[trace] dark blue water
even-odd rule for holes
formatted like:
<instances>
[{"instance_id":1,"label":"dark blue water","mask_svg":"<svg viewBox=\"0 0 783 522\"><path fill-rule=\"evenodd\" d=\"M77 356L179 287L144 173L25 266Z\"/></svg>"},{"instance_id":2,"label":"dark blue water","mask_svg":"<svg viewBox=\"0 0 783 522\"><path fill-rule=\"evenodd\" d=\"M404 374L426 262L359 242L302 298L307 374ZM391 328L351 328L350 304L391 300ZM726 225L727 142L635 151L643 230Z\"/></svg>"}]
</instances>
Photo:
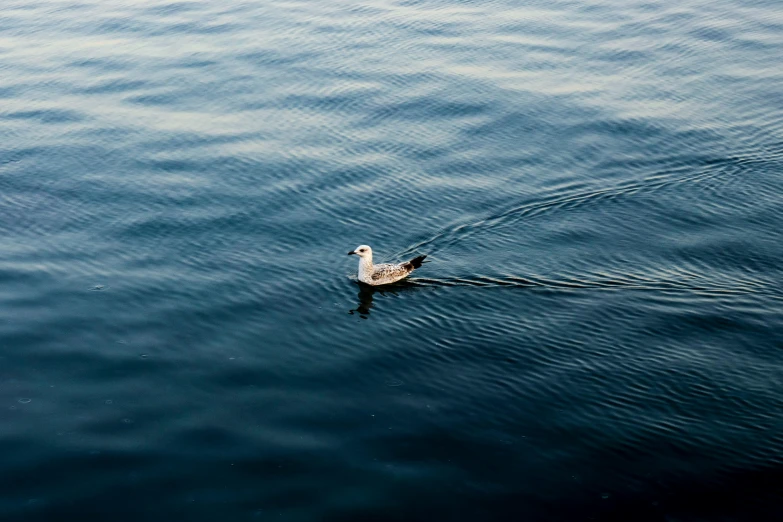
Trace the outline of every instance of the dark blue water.
<instances>
[{"instance_id":1,"label":"dark blue water","mask_svg":"<svg viewBox=\"0 0 783 522\"><path fill-rule=\"evenodd\" d=\"M346 1L7 0L0 7L0 520L218 521L775 521L783 518L783 4L776 0ZM381 291L356 286L356 260L344 254L364 242L374 247L377 261L400 261L421 253L430 257L410 282Z\"/></svg>"}]
</instances>

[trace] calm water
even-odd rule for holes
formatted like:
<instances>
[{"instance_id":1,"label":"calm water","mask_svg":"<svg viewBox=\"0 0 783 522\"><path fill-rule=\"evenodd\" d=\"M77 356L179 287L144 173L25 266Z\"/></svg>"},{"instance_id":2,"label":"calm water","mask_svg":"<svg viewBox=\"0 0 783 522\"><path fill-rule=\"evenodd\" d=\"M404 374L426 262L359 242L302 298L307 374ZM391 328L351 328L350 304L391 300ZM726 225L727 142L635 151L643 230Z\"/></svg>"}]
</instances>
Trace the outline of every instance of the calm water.
<instances>
[{"instance_id":1,"label":"calm water","mask_svg":"<svg viewBox=\"0 0 783 522\"><path fill-rule=\"evenodd\" d=\"M8 1L0 9L0 519L5 520L544 521L771 521L783 518L783 10L780 0L278 1ZM430 256L412 281L381 292L356 286L356 260L344 253L367 242L381 261Z\"/></svg>"}]
</instances>

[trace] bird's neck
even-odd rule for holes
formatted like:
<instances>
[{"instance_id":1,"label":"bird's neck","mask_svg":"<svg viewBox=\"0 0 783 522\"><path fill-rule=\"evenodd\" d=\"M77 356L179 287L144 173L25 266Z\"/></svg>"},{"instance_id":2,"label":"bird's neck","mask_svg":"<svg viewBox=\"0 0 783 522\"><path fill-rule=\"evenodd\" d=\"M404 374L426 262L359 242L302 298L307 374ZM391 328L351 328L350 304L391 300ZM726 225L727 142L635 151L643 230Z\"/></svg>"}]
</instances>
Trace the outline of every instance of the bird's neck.
<instances>
[{"instance_id":1,"label":"bird's neck","mask_svg":"<svg viewBox=\"0 0 783 522\"><path fill-rule=\"evenodd\" d=\"M361 278L362 274L371 274L373 267L372 257L362 257L359 261L359 273Z\"/></svg>"}]
</instances>

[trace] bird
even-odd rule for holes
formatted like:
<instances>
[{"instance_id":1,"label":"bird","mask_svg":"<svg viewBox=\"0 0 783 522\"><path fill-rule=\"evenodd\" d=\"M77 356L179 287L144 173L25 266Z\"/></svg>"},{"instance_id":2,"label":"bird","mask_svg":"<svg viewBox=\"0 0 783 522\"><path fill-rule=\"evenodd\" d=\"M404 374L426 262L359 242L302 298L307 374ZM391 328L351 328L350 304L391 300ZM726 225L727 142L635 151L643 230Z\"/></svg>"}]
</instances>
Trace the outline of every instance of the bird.
<instances>
[{"instance_id":1,"label":"bird","mask_svg":"<svg viewBox=\"0 0 783 522\"><path fill-rule=\"evenodd\" d=\"M398 264L390 264L388 263L373 265L372 250L368 245L360 245L355 250L348 252L348 255L355 255L359 256L359 274L358 278L360 282L374 286L384 285L396 282L406 277L414 270L421 267L423 261L427 256L422 254L407 262Z\"/></svg>"}]
</instances>

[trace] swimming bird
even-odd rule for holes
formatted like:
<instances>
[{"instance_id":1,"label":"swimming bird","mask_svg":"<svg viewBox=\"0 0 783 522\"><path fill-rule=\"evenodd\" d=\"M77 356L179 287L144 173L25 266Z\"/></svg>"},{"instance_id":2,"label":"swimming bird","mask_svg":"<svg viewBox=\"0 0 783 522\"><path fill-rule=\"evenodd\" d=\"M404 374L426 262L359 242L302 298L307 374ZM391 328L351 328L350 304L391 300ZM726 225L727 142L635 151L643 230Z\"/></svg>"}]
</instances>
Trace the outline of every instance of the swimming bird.
<instances>
[{"instance_id":1,"label":"swimming bird","mask_svg":"<svg viewBox=\"0 0 783 522\"><path fill-rule=\"evenodd\" d=\"M428 256L425 255L419 256L407 262L398 264L380 264L374 265L372 258L372 249L366 245L362 245L347 254L360 256L359 267L359 281L363 283L375 286L393 283L407 277L413 270L418 268L422 265L422 261Z\"/></svg>"}]
</instances>

